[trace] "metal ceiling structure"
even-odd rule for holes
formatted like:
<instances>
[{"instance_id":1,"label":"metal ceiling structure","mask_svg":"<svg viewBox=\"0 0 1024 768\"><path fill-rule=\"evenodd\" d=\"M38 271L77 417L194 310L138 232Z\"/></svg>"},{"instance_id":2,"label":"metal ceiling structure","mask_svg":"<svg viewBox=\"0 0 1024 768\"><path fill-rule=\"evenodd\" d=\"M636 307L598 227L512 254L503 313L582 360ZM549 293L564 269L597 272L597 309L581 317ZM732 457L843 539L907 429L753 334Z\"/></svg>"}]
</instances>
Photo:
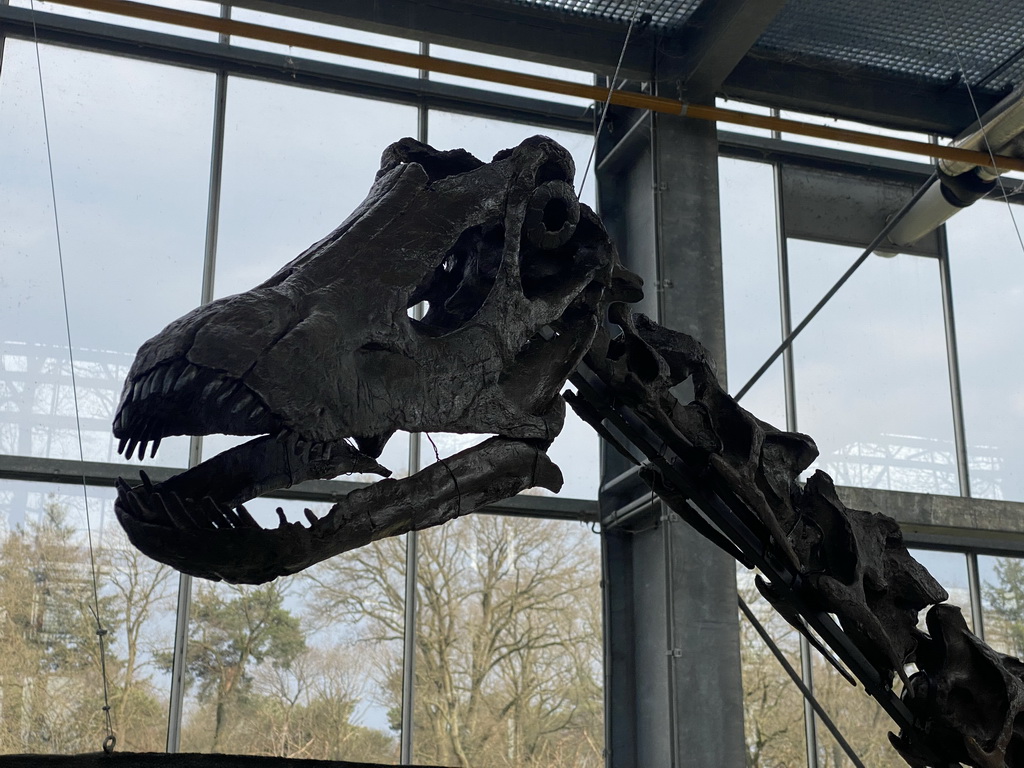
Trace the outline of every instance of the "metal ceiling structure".
<instances>
[{"instance_id":1,"label":"metal ceiling structure","mask_svg":"<svg viewBox=\"0 0 1024 768\"><path fill-rule=\"evenodd\" d=\"M693 100L719 96L890 127L953 136L976 119L972 96L982 114L1024 78L1024 19L1015 0L909 0L896 4L881 0L568 0L368 0L243 0L243 5L421 39L606 73L614 70L631 17L636 20L621 72L643 83L655 79Z\"/></svg>"}]
</instances>

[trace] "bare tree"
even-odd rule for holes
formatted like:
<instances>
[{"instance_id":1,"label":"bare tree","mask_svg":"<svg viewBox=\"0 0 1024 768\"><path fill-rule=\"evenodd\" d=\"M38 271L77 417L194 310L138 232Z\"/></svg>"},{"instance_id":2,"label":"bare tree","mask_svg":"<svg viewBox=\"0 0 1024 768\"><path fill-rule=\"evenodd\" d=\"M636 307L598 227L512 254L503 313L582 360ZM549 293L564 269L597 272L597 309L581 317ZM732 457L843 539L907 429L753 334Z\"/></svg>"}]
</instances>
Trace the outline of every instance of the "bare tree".
<instances>
[{"instance_id":1,"label":"bare tree","mask_svg":"<svg viewBox=\"0 0 1024 768\"><path fill-rule=\"evenodd\" d=\"M476 515L421 534L417 592L415 743L417 761L519 766L596 765L601 761L602 724L599 565L595 537L583 525ZM318 576L317 598L323 614L361 625L364 639L379 642L400 639L404 628L403 610L404 550L401 541L388 540L327 563ZM400 658L386 653L378 671L396 719L400 697Z\"/></svg>"}]
</instances>

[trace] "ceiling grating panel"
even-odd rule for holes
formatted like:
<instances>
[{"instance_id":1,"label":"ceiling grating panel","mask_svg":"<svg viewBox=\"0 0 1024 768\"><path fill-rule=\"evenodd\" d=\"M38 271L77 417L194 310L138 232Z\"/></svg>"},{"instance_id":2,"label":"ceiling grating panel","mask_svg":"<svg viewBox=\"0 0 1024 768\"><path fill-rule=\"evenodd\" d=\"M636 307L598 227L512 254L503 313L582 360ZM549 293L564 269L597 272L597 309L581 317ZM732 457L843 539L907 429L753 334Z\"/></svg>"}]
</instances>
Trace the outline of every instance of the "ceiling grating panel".
<instances>
[{"instance_id":1,"label":"ceiling grating panel","mask_svg":"<svg viewBox=\"0 0 1024 768\"><path fill-rule=\"evenodd\" d=\"M668 30L680 27L700 3L700 0L502 0L507 3L541 9L545 9L578 17L598 19L626 24L635 16L638 20L647 14L650 18L650 26L660 30Z\"/></svg>"},{"instance_id":2,"label":"ceiling grating panel","mask_svg":"<svg viewBox=\"0 0 1024 768\"><path fill-rule=\"evenodd\" d=\"M963 72L969 85L987 93L997 93L1021 81L1024 70L1024 18L1020 0L959 0L952 2L926 0L790 0L754 46L754 52L840 70L876 70L880 75L918 79L935 84L956 84Z\"/></svg>"}]
</instances>

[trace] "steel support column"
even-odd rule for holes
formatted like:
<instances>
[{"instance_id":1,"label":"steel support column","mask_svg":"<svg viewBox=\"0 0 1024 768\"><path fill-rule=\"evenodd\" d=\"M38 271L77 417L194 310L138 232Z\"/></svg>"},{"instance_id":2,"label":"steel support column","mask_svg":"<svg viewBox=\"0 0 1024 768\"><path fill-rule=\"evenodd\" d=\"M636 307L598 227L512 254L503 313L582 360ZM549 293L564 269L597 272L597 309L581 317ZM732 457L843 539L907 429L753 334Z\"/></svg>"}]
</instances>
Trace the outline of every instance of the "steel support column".
<instances>
[{"instance_id":1,"label":"steel support column","mask_svg":"<svg viewBox=\"0 0 1024 768\"><path fill-rule=\"evenodd\" d=\"M636 504L651 492L636 485L622 460L605 450L601 500L605 585L607 765L616 768L706 766L737 768L744 765L743 711L734 561L702 538L660 503ZM664 116L644 115L645 125L622 136L636 117L619 111L609 116L599 143L599 195L601 211L628 267L644 276L646 297L641 310L700 339L720 363L720 377L725 377L724 332L716 127ZM619 509L632 507L628 522L613 523Z\"/></svg>"}]
</instances>

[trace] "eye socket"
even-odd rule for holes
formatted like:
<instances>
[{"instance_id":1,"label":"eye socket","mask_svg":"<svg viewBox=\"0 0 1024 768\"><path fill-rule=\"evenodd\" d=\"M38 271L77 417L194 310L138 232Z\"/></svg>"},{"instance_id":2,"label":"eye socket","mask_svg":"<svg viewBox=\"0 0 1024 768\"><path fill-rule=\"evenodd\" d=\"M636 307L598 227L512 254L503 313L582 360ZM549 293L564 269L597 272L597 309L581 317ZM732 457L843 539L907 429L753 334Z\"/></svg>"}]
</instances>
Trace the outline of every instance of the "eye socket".
<instances>
[{"instance_id":1,"label":"eye socket","mask_svg":"<svg viewBox=\"0 0 1024 768\"><path fill-rule=\"evenodd\" d=\"M557 248L568 242L574 233L580 217L579 203L571 186L564 181L554 180L538 186L534 191L527 209L524 225L524 233L529 242L541 249L548 250Z\"/></svg>"}]
</instances>

